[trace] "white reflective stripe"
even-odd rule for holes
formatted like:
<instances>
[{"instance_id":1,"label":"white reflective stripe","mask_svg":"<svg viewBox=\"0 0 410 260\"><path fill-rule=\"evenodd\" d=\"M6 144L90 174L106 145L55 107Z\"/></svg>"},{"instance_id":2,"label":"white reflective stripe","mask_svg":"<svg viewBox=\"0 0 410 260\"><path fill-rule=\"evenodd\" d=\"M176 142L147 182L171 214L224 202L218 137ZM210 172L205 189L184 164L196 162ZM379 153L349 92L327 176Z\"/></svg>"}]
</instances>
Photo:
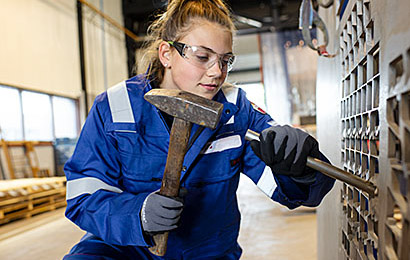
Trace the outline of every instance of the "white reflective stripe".
<instances>
[{"instance_id":1,"label":"white reflective stripe","mask_svg":"<svg viewBox=\"0 0 410 260\"><path fill-rule=\"evenodd\" d=\"M271 167L266 166L262 175L258 181L257 183L257 187L265 193L268 197L272 197L274 191L277 185L274 179L273 174L270 168Z\"/></svg>"},{"instance_id":2,"label":"white reflective stripe","mask_svg":"<svg viewBox=\"0 0 410 260\"><path fill-rule=\"evenodd\" d=\"M270 125L272 126L276 126L279 125L276 121L272 120L266 123Z\"/></svg>"},{"instance_id":3,"label":"white reflective stripe","mask_svg":"<svg viewBox=\"0 0 410 260\"><path fill-rule=\"evenodd\" d=\"M233 85L228 83L224 83L223 87L222 85L222 90L228 102L232 103L236 105L239 89ZM234 123L234 116L232 116L228 121L226 124L230 124Z\"/></svg>"},{"instance_id":4,"label":"white reflective stripe","mask_svg":"<svg viewBox=\"0 0 410 260\"><path fill-rule=\"evenodd\" d=\"M135 122L127 90L125 80L112 87L107 90L107 94L112 117L114 123L118 122L125 123L133 123Z\"/></svg>"},{"instance_id":5,"label":"white reflective stripe","mask_svg":"<svg viewBox=\"0 0 410 260\"><path fill-rule=\"evenodd\" d=\"M205 154L220 152L229 149L237 148L241 146L242 144L241 138L240 135L233 135L235 136L231 136L223 138L216 140L209 144L209 145L207 149L204 153Z\"/></svg>"},{"instance_id":6,"label":"white reflective stripe","mask_svg":"<svg viewBox=\"0 0 410 260\"><path fill-rule=\"evenodd\" d=\"M101 189L118 193L122 193L122 190L116 187L107 184L99 179L91 177L83 177L85 178L81 178L73 180L68 181L66 187L66 198L67 200L72 199L80 195L85 194L92 194L97 191Z\"/></svg>"},{"instance_id":7,"label":"white reflective stripe","mask_svg":"<svg viewBox=\"0 0 410 260\"><path fill-rule=\"evenodd\" d=\"M137 131L131 130L113 130L116 132L122 132L133 133L137 133Z\"/></svg>"}]
</instances>

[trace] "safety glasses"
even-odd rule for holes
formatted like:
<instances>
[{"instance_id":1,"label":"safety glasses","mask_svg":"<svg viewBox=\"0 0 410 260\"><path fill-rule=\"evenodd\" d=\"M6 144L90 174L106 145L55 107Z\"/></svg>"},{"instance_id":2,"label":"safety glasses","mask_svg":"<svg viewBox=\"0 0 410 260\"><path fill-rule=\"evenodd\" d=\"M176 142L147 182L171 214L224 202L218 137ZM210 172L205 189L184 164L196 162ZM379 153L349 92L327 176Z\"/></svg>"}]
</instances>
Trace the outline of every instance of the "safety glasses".
<instances>
[{"instance_id":1,"label":"safety glasses","mask_svg":"<svg viewBox=\"0 0 410 260\"><path fill-rule=\"evenodd\" d=\"M172 41L166 41L177 50L180 55L193 65L203 69L207 70L214 66L217 61L220 69L225 72L229 72L232 68L235 60L235 56L231 53L225 54L219 54L208 48L200 46L191 46L180 42Z\"/></svg>"}]
</instances>

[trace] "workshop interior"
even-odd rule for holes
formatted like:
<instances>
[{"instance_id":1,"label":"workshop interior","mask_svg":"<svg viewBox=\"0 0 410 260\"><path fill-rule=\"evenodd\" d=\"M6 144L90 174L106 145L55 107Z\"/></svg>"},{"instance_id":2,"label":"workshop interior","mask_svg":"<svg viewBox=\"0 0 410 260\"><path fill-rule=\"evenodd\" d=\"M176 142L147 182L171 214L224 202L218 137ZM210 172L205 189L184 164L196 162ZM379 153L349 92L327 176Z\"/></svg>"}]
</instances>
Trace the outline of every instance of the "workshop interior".
<instances>
[{"instance_id":1,"label":"workshop interior","mask_svg":"<svg viewBox=\"0 0 410 260\"><path fill-rule=\"evenodd\" d=\"M329 159L332 167L308 160L309 165L338 181L317 208L302 207L292 210L272 201L245 176L241 175L237 196L242 219L238 242L243 250L241 260L262 259L373 259L410 259L410 119L410 0L225 0L231 10L236 31L233 42L235 62L225 81L245 91L255 110L270 114L279 125L288 124L306 131L318 140L321 152ZM118 83L136 75L135 65L145 54L143 50L149 25L168 4L168 0L3 0L0 4L0 154L0 259L61 259L86 233L65 217L66 197L66 181L64 165L74 152L82 128L96 97Z\"/></svg>"}]
</instances>

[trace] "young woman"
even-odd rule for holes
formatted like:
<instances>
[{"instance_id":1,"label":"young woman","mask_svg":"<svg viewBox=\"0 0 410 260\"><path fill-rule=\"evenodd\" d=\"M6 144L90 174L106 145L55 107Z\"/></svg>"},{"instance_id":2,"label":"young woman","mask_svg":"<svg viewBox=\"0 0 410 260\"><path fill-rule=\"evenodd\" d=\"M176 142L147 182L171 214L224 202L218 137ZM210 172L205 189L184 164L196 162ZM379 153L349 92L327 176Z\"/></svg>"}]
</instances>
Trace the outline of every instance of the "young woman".
<instances>
[{"instance_id":1,"label":"young woman","mask_svg":"<svg viewBox=\"0 0 410 260\"><path fill-rule=\"evenodd\" d=\"M75 151L65 167L67 178L67 217L88 233L70 252L64 259L239 259L241 250L237 242L240 220L236 194L240 171L250 177L261 190L274 200L290 208L295 208L300 205L317 206L333 184L333 180L304 166L308 155L325 159L319 152L317 142L305 132L286 126L279 126L266 114L254 109L242 90L232 86L223 84L234 60L232 41L234 29L228 8L221 0L172 0L166 11L150 28L152 40L148 46L142 64L144 73L118 84L97 97L84 126ZM157 109L143 98L144 94L153 88L180 89L223 103L224 109L219 125L213 130L193 125L191 136L196 136L185 157L181 178L181 185L187 192L183 199L165 197L158 194L166 161L170 131L173 118ZM147 248L153 245L152 235L169 230L168 247L165 257L153 256ZM248 128L262 133L260 142L246 142L244 137Z\"/></svg>"}]
</instances>

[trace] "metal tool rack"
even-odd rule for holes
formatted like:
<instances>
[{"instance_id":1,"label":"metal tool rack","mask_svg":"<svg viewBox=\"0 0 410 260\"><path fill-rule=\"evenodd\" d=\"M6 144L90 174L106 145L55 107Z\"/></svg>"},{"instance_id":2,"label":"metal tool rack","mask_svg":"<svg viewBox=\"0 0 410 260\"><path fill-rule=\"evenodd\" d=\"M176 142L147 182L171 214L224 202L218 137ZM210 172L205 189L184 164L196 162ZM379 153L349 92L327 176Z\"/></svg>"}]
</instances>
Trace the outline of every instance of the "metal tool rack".
<instances>
[{"instance_id":1,"label":"metal tool rack","mask_svg":"<svg viewBox=\"0 0 410 260\"><path fill-rule=\"evenodd\" d=\"M373 4L378 4L378 11L382 2L377 0L350 0L339 26L340 57L342 70L341 81L342 90L341 97L341 157L345 170L375 184L380 192L374 199L352 186L344 184L341 193L341 199L344 215L342 222L340 239L343 255L342 259L409 259L410 243L410 207L408 199L410 187L409 183L410 164L410 46L403 42L395 44L382 37L388 33L386 24L381 27L382 17L386 18L386 13L379 15L379 21L375 22L376 14L372 13Z\"/></svg>"}]
</instances>

